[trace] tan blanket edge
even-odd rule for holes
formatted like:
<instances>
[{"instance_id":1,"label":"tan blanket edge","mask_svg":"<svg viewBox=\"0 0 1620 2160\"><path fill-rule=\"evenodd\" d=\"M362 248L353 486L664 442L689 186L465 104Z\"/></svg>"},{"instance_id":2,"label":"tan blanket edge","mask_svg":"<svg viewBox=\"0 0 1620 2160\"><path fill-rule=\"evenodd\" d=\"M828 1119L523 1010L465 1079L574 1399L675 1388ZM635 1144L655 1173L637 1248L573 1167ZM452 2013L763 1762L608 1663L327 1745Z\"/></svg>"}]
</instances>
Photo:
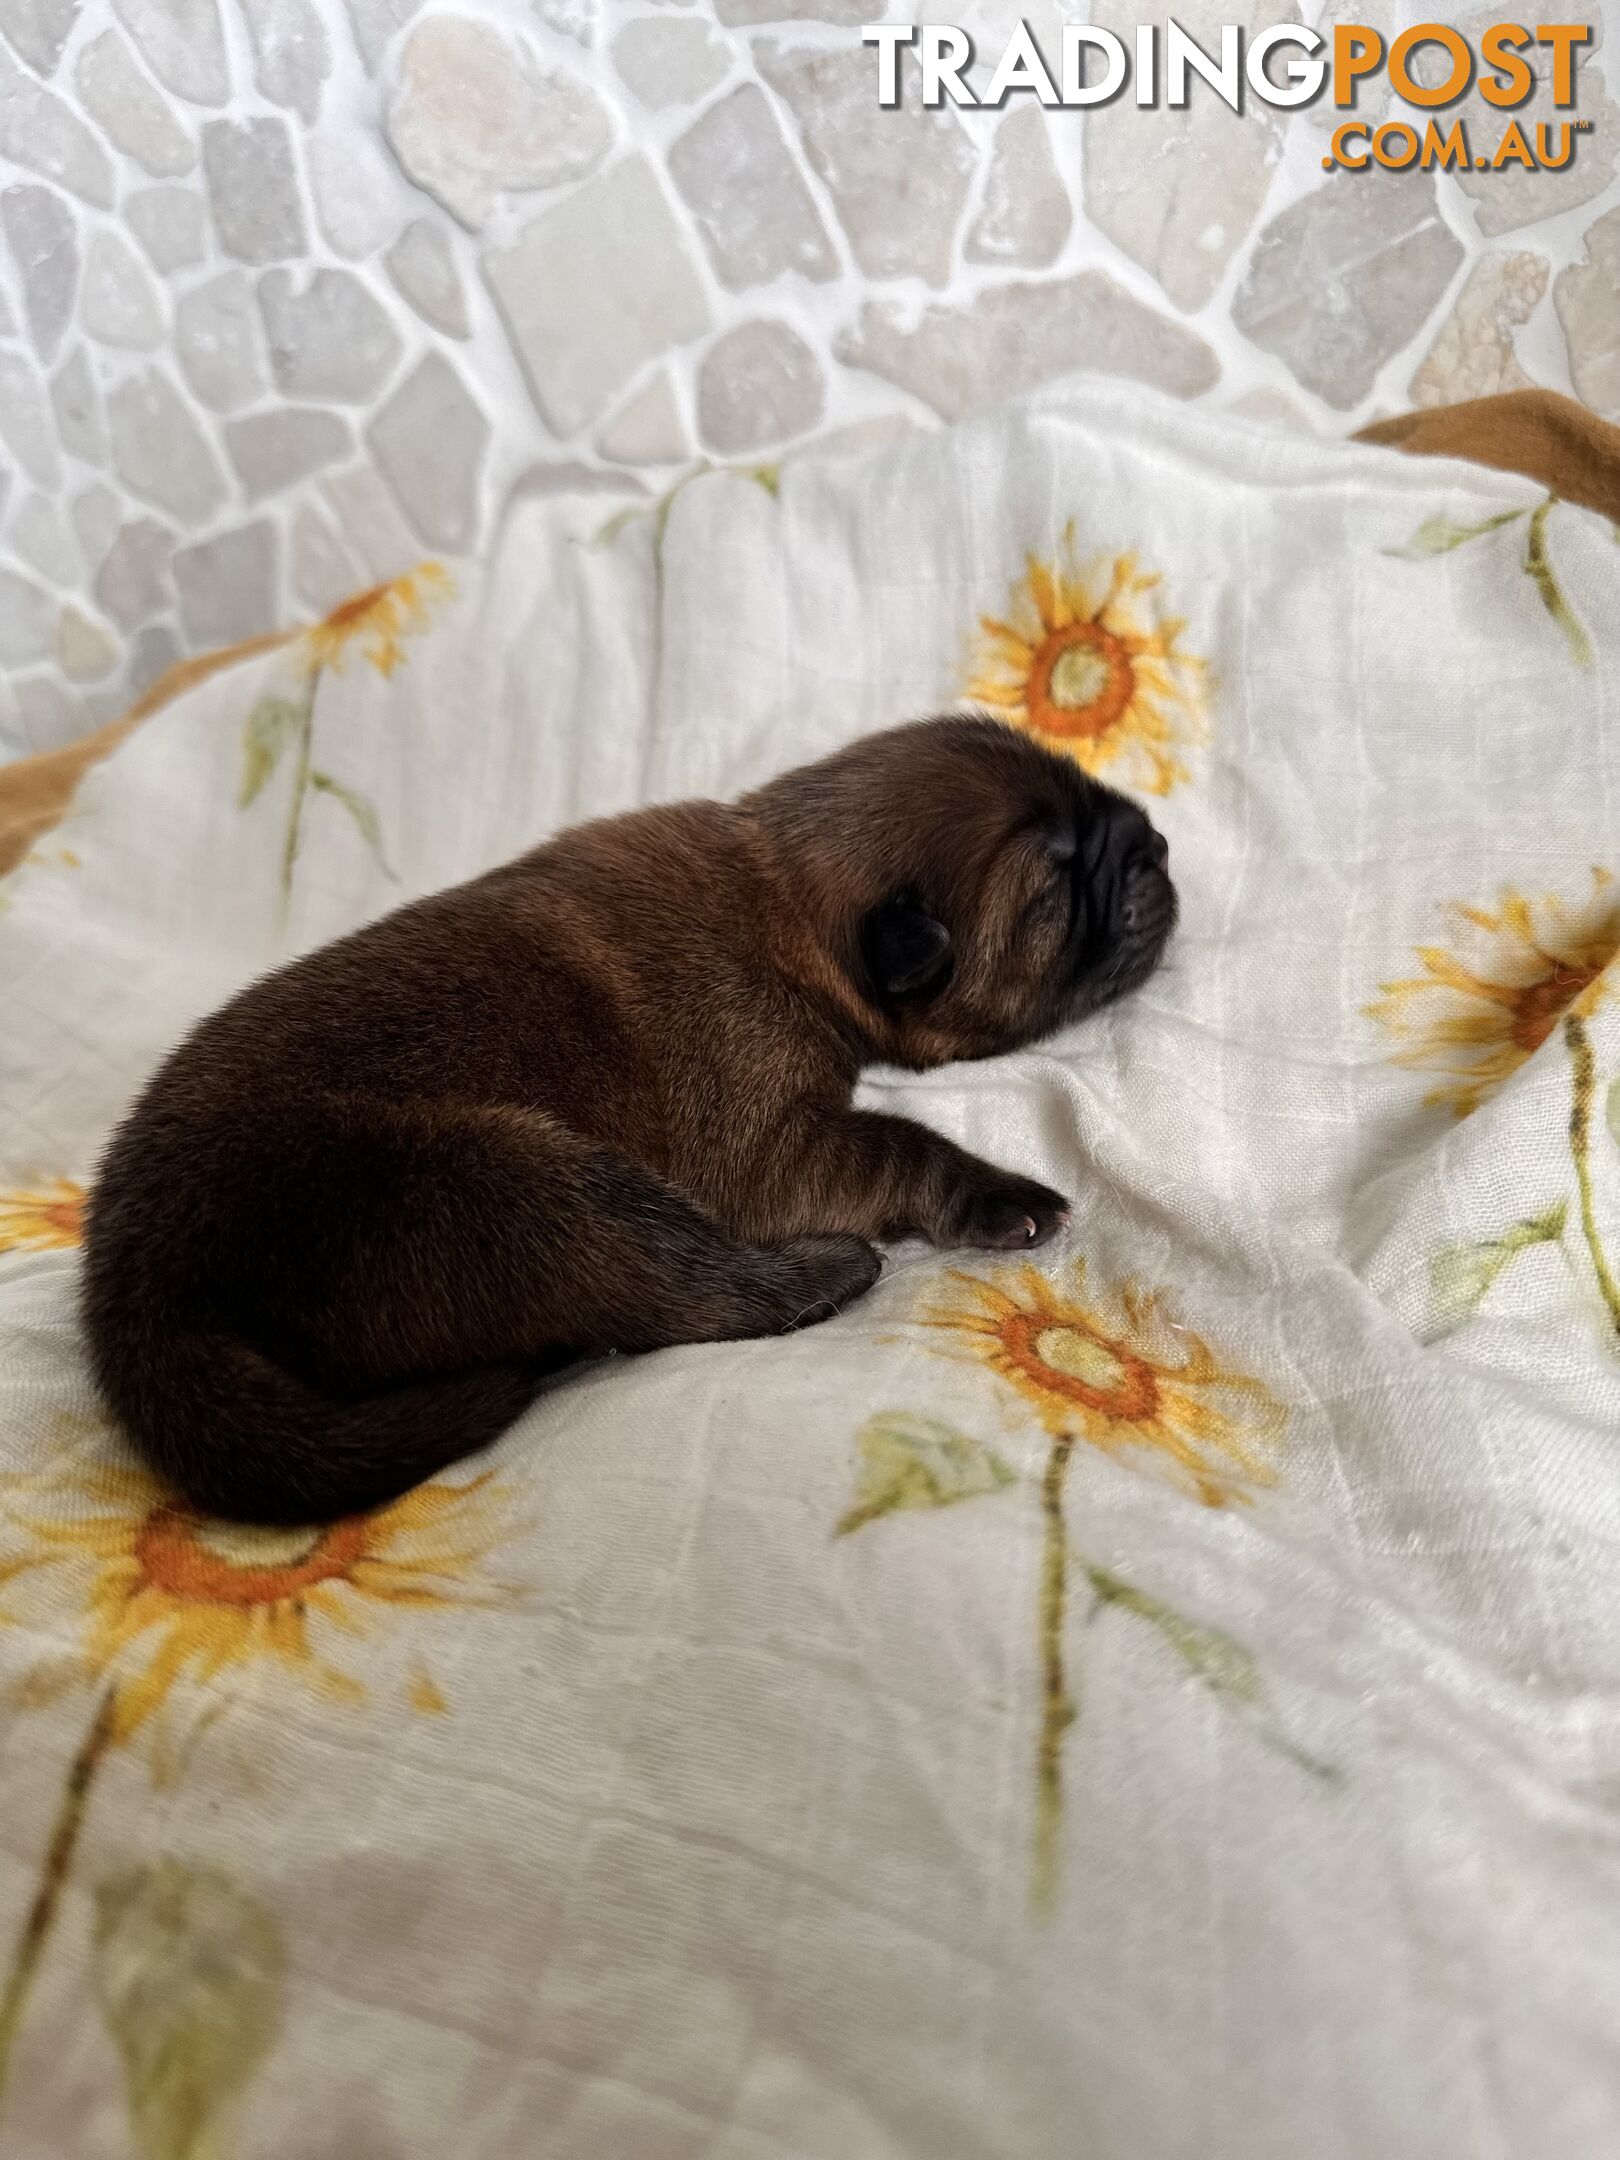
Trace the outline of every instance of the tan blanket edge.
<instances>
[{"instance_id":1,"label":"tan blanket edge","mask_svg":"<svg viewBox=\"0 0 1620 2160\"><path fill-rule=\"evenodd\" d=\"M1404 413L1360 429L1357 440L1395 447L1412 454L1455 457L1536 480L1563 499L1620 521L1620 428L1568 397L1546 389L1528 389Z\"/></svg>"}]
</instances>

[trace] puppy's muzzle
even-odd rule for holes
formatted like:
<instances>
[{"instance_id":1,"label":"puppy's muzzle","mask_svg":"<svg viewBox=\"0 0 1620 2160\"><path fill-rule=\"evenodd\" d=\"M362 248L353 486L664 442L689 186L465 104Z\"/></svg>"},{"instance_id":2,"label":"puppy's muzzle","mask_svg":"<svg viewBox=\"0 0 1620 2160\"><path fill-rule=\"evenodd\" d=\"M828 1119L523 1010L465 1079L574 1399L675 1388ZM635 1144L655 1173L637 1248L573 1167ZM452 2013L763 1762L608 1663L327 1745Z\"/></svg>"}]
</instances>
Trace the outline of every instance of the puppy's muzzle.
<instances>
[{"instance_id":1,"label":"puppy's muzzle","mask_svg":"<svg viewBox=\"0 0 1620 2160\"><path fill-rule=\"evenodd\" d=\"M1168 873L1168 842L1150 826L1125 859L1118 889L1118 927L1122 942L1136 949L1162 944L1174 924L1177 904L1175 890Z\"/></svg>"}]
</instances>

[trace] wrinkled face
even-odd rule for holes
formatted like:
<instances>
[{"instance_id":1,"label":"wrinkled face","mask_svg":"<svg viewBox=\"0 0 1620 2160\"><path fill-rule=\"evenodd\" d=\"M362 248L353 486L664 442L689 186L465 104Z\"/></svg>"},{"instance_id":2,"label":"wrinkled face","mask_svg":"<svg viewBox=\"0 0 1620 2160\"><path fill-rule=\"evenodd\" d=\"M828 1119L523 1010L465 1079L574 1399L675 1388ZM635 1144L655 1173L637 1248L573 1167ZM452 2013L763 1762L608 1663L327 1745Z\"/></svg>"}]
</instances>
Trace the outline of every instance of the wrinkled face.
<instances>
[{"instance_id":1,"label":"wrinkled face","mask_svg":"<svg viewBox=\"0 0 1620 2160\"><path fill-rule=\"evenodd\" d=\"M1158 964L1176 922L1177 898L1167 869L1168 845L1137 806L997 721L946 719L870 740L889 749L869 778L893 788L881 818L888 891L860 917L859 945L867 992L888 1020L889 1055L915 1065L993 1054L1039 1038L1138 987Z\"/></svg>"}]
</instances>

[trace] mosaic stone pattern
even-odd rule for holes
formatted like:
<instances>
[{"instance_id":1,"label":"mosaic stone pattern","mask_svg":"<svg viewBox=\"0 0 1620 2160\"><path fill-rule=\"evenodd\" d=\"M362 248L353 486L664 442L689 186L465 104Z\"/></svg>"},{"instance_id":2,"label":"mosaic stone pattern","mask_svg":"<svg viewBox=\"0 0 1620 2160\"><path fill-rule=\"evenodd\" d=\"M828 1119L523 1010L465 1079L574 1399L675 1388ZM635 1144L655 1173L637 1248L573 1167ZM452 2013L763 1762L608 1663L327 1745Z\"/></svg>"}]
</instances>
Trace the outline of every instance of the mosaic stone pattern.
<instances>
[{"instance_id":1,"label":"mosaic stone pattern","mask_svg":"<svg viewBox=\"0 0 1620 2160\"><path fill-rule=\"evenodd\" d=\"M942 422L1075 367L1097 367L1274 422L1341 433L1381 412L1543 382L1620 418L1620 115L1601 43L1582 64L1579 113L1595 122L1570 171L1535 175L1323 173L1331 109L1142 111L1126 99L1092 113L922 111L912 73L901 109L883 113L857 26L882 10L845 0L0 0L0 756L52 745L115 713L178 658L318 610L424 555L476 551L513 488L661 491L701 459L755 461L864 444ZM1184 0L1176 16L1208 45L1222 23L1347 17L1392 28L1428 13L1387 0ZM1020 12L1041 36L1063 19L1055 1L920 8L909 13L961 23L975 39L981 79ZM1166 12L1141 0L1092 0L1091 17L1123 35ZM1469 32L1496 16L1445 12Z\"/></svg>"}]
</instances>

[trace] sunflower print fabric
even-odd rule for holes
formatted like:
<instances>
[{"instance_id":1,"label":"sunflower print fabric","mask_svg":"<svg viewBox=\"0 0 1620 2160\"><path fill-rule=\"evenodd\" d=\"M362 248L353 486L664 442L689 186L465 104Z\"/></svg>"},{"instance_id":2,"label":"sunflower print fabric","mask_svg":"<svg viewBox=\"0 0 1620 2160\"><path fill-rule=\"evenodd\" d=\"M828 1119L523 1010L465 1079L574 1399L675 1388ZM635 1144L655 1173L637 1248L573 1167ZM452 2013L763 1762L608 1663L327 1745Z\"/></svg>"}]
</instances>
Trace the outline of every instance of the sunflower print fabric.
<instances>
[{"instance_id":1,"label":"sunflower print fabric","mask_svg":"<svg viewBox=\"0 0 1620 2160\"><path fill-rule=\"evenodd\" d=\"M202 657L0 884L0 2148L40 2160L707 2160L989 2159L1613 2160L1620 1901L1606 1864L1620 1775L1620 753L1620 553L1608 524L1515 475L1255 429L1097 376L866 456L706 472L610 501L550 466L513 492L491 562L415 563L411 545L233 655ZM863 1076L861 1107L907 1117L1070 1198L1062 1234L1016 1258L895 1242L867 1299L793 1335L582 1362L478 1458L362 1517L264 1530L202 1518L154 1481L99 1412L78 1318L79 1246L106 1137L172 1044L242 984L414 897L510 860L565 825L658 801L737 797L871 729L969 700L1152 808L1183 906L1166 962L1138 992L1008 1058Z\"/></svg>"},{"instance_id":2,"label":"sunflower print fabric","mask_svg":"<svg viewBox=\"0 0 1620 2160\"><path fill-rule=\"evenodd\" d=\"M429 560L388 583L373 587L343 602L303 635L304 662L312 675L328 667L340 671L353 653L386 678L404 664L406 641L428 629L435 607L454 592L453 580L443 564Z\"/></svg>"},{"instance_id":3,"label":"sunflower print fabric","mask_svg":"<svg viewBox=\"0 0 1620 2160\"><path fill-rule=\"evenodd\" d=\"M947 1352L981 1362L1024 1396L1050 1433L1156 1459L1205 1505L1224 1505L1275 1479L1267 1442L1282 1424L1283 1412L1255 1380L1225 1370L1199 1336L1168 1321L1164 1296L1125 1282L1104 1299L1087 1295L1084 1261L1076 1261L1062 1285L1032 1266L1002 1281L957 1275L923 1316Z\"/></svg>"},{"instance_id":4,"label":"sunflower print fabric","mask_svg":"<svg viewBox=\"0 0 1620 2160\"><path fill-rule=\"evenodd\" d=\"M286 685L261 697L248 714L243 739L243 763L238 807L250 809L290 753L292 781L280 856L282 900L289 901L311 797L324 796L342 809L389 879L396 878L385 852L378 813L367 794L313 759L317 701L324 676L341 673L352 656L387 680L406 663L408 641L427 630L436 608L454 594L454 580L442 564L432 560L344 602L291 641Z\"/></svg>"},{"instance_id":5,"label":"sunflower print fabric","mask_svg":"<svg viewBox=\"0 0 1620 2160\"><path fill-rule=\"evenodd\" d=\"M1620 953L1620 902L1612 870L1594 867L1585 899L1571 904L1554 894L1532 899L1508 887L1493 910L1459 903L1451 911L1475 959L1471 966L1447 947L1418 947L1424 974L1384 984L1384 997L1367 1011L1402 1043L1394 1061L1409 1068L1441 1070L1451 1077L1424 1100L1464 1118L1493 1096L1556 1036L1567 1053L1572 1089L1567 1131L1576 1191L1575 1219L1612 1338L1620 1345L1620 1282L1599 1217L1593 1150L1599 1072L1589 1024L1613 992L1613 966ZM1539 1246L1562 1247L1572 1210L1562 1199L1490 1236L1443 1249L1432 1264L1437 1310L1452 1322L1477 1308L1513 1259ZM1620 1145L1620 1081L1607 1097L1609 1134Z\"/></svg>"},{"instance_id":6,"label":"sunflower print fabric","mask_svg":"<svg viewBox=\"0 0 1620 2160\"><path fill-rule=\"evenodd\" d=\"M1072 1457L1082 1446L1164 1466L1176 1483L1209 1508L1248 1500L1257 1487L1276 1483L1275 1450L1287 1412L1256 1379L1224 1368L1201 1338L1170 1320L1163 1295L1126 1282L1099 1296L1087 1291L1085 1262L1076 1258L1064 1282L1031 1265L992 1278L957 1272L919 1310L920 1325L946 1338L936 1348L985 1367L1015 1393L1050 1438L1037 1485L1044 1528L1035 1626L1042 1708L1036 1745L1031 1905L1038 1920L1051 1916L1062 1882L1065 1746L1079 1715L1069 1678L1070 1601L1075 1568L1066 1509ZM845 1535L899 1508L941 1507L1017 1484L1017 1476L993 1449L927 1419L902 1413L872 1420L861 1433L862 1489L837 1528ZM1258 1717L1261 1735L1319 1777L1338 1775L1276 1732L1255 1661L1241 1646L1089 1560L1079 1569L1093 1596L1093 1616L1108 1607L1147 1621L1216 1697Z\"/></svg>"},{"instance_id":7,"label":"sunflower print fabric","mask_svg":"<svg viewBox=\"0 0 1620 2160\"><path fill-rule=\"evenodd\" d=\"M1559 499L1551 495L1532 509L1502 510L1476 522L1458 522L1439 514L1425 519L1407 542L1384 551L1399 560L1421 562L1520 527L1524 534L1524 551L1519 564L1547 615L1562 635L1566 653L1577 667L1589 670L1593 665L1593 650L1586 629L1565 594L1555 565L1548 524Z\"/></svg>"},{"instance_id":8,"label":"sunflower print fabric","mask_svg":"<svg viewBox=\"0 0 1620 2160\"><path fill-rule=\"evenodd\" d=\"M1160 609L1160 573L1140 569L1134 554L1080 560L1071 523L1054 559L1030 555L1003 617L983 616L975 666L966 684L966 695L1076 761L1089 772L1128 789L1164 796L1190 776L1182 751L1208 738L1204 662L1181 647L1184 624Z\"/></svg>"},{"instance_id":9,"label":"sunflower print fabric","mask_svg":"<svg viewBox=\"0 0 1620 2160\"><path fill-rule=\"evenodd\" d=\"M245 1680L266 1672L352 1712L366 1701L366 1688L328 1649L363 1640L388 1619L451 1611L459 1604L511 1601L518 1591L486 1570L490 1553L510 1527L488 1474L461 1483L424 1485L384 1508L324 1525L278 1530L214 1521L183 1505L139 1468L106 1464L110 1434L61 1419L58 1463L40 1472L0 1473L0 1630L71 1621L78 1643L65 1667L36 1669L13 1698L14 1710L41 1706L62 1692L89 1692L93 1708L66 1776L27 1921L0 1979L0 2112L20 2031L56 1926L84 1823L108 1752L151 1734L150 1773L159 1786L178 1782ZM255 2000L251 2029L219 2053L188 2036L189 2061L170 2062L156 2087L132 2075L130 2103L137 2125L155 2119L167 2150L190 2150L266 2051L276 2005ZM159 1898L143 1929L180 1925L187 1900L202 1900L215 1961L282 1964L283 1935L267 1908L231 1879L174 1867L163 1891L141 1870L97 1892L119 1910L119 1927L137 1926L131 1902ZM125 2054L163 2056L165 2042L138 1990L103 2005ZM423 1666L405 1697L414 1711L443 1712L447 1701ZM225 1992L201 1972L192 1985L210 1995ZM207 1958L187 1942L161 1955ZM136 1942L129 1952L141 1964L160 1954Z\"/></svg>"},{"instance_id":10,"label":"sunflower print fabric","mask_svg":"<svg viewBox=\"0 0 1620 2160\"><path fill-rule=\"evenodd\" d=\"M1567 1015L1587 1019L1612 988L1607 973L1620 951L1620 895L1615 892L1613 872L1594 868L1586 894L1567 900L1555 893L1533 897L1507 886L1494 907L1456 903L1450 911L1454 930L1450 943L1417 947L1419 973L1382 984L1383 995L1368 1011L1396 1040L1396 1063L1445 1075L1425 1099L1464 1117L1486 1100L1546 1042Z\"/></svg>"},{"instance_id":11,"label":"sunflower print fabric","mask_svg":"<svg viewBox=\"0 0 1620 2160\"><path fill-rule=\"evenodd\" d=\"M384 1508L327 1525L285 1530L214 1521L174 1502L172 1494L135 1466L102 1467L99 1449L85 1467L0 1479L9 1537L0 1557L0 1580L45 1598L58 1611L66 1600L83 1613L82 1654L86 1675L109 1687L111 1740L120 1744L208 1684L217 1710L220 1680L263 1659L335 1703L359 1702L366 1691L326 1647L364 1637L394 1607L425 1613L512 1594L485 1575L484 1564L506 1527L487 1476L458 1484L426 1484Z\"/></svg>"},{"instance_id":12,"label":"sunflower print fabric","mask_svg":"<svg viewBox=\"0 0 1620 2160\"><path fill-rule=\"evenodd\" d=\"M67 1178L52 1178L37 1188L0 1188L0 1251L30 1252L75 1249L81 1241L85 1194L82 1186Z\"/></svg>"}]
</instances>

